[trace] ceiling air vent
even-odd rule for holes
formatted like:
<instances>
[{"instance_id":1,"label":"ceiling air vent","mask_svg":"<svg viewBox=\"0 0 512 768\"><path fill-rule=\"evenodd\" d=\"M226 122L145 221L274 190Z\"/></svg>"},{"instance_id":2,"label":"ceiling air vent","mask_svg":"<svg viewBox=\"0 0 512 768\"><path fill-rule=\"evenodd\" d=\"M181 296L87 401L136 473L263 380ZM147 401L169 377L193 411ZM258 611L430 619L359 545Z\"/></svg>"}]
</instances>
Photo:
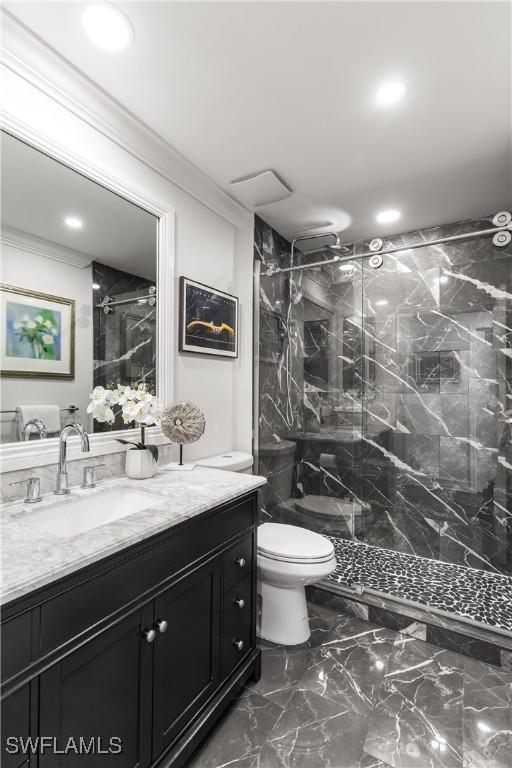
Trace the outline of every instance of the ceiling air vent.
<instances>
[{"instance_id":1,"label":"ceiling air vent","mask_svg":"<svg viewBox=\"0 0 512 768\"><path fill-rule=\"evenodd\" d=\"M236 180L230 183L231 190L234 196L243 204L249 207L258 207L282 200L292 195L292 190L271 170L265 170L265 171Z\"/></svg>"}]
</instances>

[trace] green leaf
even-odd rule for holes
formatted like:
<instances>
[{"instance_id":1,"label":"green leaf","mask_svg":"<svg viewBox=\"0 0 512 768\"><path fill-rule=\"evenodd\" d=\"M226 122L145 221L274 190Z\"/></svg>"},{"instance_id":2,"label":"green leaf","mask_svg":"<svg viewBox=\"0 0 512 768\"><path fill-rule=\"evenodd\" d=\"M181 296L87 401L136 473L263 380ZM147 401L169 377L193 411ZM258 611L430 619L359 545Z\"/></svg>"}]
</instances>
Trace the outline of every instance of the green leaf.
<instances>
[{"instance_id":1,"label":"green leaf","mask_svg":"<svg viewBox=\"0 0 512 768\"><path fill-rule=\"evenodd\" d=\"M139 444L119 438L116 438L116 441L120 442L121 444L135 446L136 448Z\"/></svg>"},{"instance_id":2,"label":"green leaf","mask_svg":"<svg viewBox=\"0 0 512 768\"><path fill-rule=\"evenodd\" d=\"M147 445L146 447L150 452L152 455L155 462L158 462L158 455L159 457L158 447L155 445Z\"/></svg>"}]
</instances>

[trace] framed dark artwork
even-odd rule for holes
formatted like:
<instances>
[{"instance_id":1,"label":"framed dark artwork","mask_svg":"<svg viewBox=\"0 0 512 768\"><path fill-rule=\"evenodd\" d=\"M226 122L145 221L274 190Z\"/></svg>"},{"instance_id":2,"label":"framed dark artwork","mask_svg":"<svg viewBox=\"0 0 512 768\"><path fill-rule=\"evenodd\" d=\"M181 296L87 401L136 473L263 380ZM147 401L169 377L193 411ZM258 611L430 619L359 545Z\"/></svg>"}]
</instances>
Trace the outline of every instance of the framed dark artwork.
<instances>
[{"instance_id":1,"label":"framed dark artwork","mask_svg":"<svg viewBox=\"0 0 512 768\"><path fill-rule=\"evenodd\" d=\"M180 277L180 313L179 346L180 352L189 352L234 358L238 357L238 323L239 303L238 298L184 277Z\"/></svg>"}]
</instances>

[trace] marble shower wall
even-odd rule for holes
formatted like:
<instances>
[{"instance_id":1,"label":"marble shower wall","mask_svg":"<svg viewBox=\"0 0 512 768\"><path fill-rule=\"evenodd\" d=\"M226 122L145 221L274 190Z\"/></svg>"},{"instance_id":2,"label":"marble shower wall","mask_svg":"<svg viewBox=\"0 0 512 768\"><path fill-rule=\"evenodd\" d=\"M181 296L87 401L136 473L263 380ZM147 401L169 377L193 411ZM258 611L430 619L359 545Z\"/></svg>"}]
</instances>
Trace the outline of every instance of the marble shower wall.
<instances>
[{"instance_id":1,"label":"marble shower wall","mask_svg":"<svg viewBox=\"0 0 512 768\"><path fill-rule=\"evenodd\" d=\"M290 282L282 276L267 277L262 274L260 281L259 334L259 473L269 478L269 485L262 490L262 513L271 515L271 510L282 500L290 497L295 470L295 444L283 438L285 434L295 429L303 429L303 379L297 357L300 347L297 324L293 323L290 314ZM269 265L287 266L289 262L290 243L261 219L255 215L254 259L260 261L262 273Z\"/></svg>"},{"instance_id":2,"label":"marble shower wall","mask_svg":"<svg viewBox=\"0 0 512 768\"><path fill-rule=\"evenodd\" d=\"M389 238L383 247L403 246L404 250L385 257L383 267L373 271L367 259L354 261L352 271L329 267L295 274L292 285L281 276L261 278L260 345L260 435L260 472L267 472L270 481L265 513L269 516L389 550L471 568L512 575L512 450L510 412L512 408L512 248L495 248L489 236L408 251L409 244L491 227L492 217ZM289 264L289 245L264 222L256 220L255 255L265 263ZM368 251L368 242L357 242L341 255ZM304 296L295 304L289 300L299 292ZM311 497L298 509L301 496Z\"/></svg>"}]
</instances>

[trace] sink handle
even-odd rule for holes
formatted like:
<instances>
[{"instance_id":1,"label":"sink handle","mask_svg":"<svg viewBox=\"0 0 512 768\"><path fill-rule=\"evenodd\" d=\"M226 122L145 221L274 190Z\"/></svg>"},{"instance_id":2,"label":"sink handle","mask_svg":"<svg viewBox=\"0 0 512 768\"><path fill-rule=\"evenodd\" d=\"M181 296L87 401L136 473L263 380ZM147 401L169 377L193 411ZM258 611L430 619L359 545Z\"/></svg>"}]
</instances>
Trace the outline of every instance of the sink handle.
<instances>
[{"instance_id":1,"label":"sink handle","mask_svg":"<svg viewBox=\"0 0 512 768\"><path fill-rule=\"evenodd\" d=\"M10 486L22 485L26 485L26 496L24 500L25 503L36 503L42 500L40 493L40 478L36 476L27 479L10 483Z\"/></svg>"},{"instance_id":2,"label":"sink handle","mask_svg":"<svg viewBox=\"0 0 512 768\"><path fill-rule=\"evenodd\" d=\"M96 487L96 469L100 467L104 466L104 462L100 464L90 465L86 465L83 469L83 477L81 487L83 489L90 489Z\"/></svg>"}]
</instances>

